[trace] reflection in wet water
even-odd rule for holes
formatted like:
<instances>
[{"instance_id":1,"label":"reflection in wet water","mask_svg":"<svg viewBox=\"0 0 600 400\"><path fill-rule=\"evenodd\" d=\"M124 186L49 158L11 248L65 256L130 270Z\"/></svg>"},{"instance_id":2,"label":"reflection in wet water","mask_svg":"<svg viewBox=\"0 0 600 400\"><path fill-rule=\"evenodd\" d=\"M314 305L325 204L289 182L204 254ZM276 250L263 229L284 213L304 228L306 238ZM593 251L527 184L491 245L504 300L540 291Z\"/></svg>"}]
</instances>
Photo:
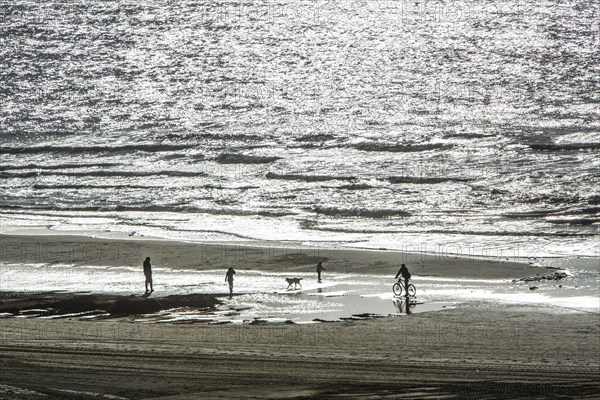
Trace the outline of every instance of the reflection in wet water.
<instances>
[{"instance_id":1,"label":"reflection in wet water","mask_svg":"<svg viewBox=\"0 0 600 400\"><path fill-rule=\"evenodd\" d=\"M147 315L136 321L143 322L216 322L221 323L228 322L235 323L262 322L281 323L285 322L306 323L325 321L333 321L367 319L392 316L409 315L415 313L438 311L455 305L451 303L429 302L419 302L414 298L383 298L379 296L364 296L353 294L341 294L329 295L321 289L310 293L303 293L299 291L292 293L261 293L236 296L229 300L215 312L206 312L199 313L192 310L183 309L179 310L169 310L160 314Z\"/></svg>"},{"instance_id":2,"label":"reflection in wet water","mask_svg":"<svg viewBox=\"0 0 600 400\"><path fill-rule=\"evenodd\" d=\"M165 313L142 316L139 320L147 322L190 322L209 321L242 323L258 319L271 322L286 322L305 323L320 319L326 321L396 315L404 315L441 310L461 302L486 301L526 304L542 304L566 310L579 309L599 310L597 297L591 296L593 287L583 286L572 287L571 279L560 284L556 282L538 282L539 290L530 291L527 283L499 280L484 280L413 277L418 289L418 297L409 299L408 309L404 297L395 298L392 292L393 278L384 276L330 273L326 282L318 283L312 280L313 272L295 273L300 278L305 278L303 288L287 290L286 274L238 269L235 293L230 297L228 289L222 278L224 271L218 270L203 271L156 268L154 272L155 291L151 297L158 297L176 294L221 293L224 305L214 313L185 309L170 310ZM0 263L3 291L53 291L86 292L129 295L140 293L143 288L143 276L140 268L120 267L88 267L67 265L11 264Z\"/></svg>"},{"instance_id":3,"label":"reflection in wet water","mask_svg":"<svg viewBox=\"0 0 600 400\"><path fill-rule=\"evenodd\" d=\"M397 298L393 300L393 304L395 305L398 310L399 314L404 314L408 315L412 314L414 309L418 303L416 301L409 298Z\"/></svg>"}]
</instances>

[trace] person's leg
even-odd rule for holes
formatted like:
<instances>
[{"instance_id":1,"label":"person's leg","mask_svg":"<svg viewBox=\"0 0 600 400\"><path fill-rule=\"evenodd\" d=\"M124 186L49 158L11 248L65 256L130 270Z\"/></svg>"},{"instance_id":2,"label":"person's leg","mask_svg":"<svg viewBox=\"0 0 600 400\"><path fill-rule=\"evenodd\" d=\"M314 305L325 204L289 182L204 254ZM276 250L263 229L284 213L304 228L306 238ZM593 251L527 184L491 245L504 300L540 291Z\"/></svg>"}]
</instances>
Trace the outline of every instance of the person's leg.
<instances>
[{"instance_id":1,"label":"person's leg","mask_svg":"<svg viewBox=\"0 0 600 400\"><path fill-rule=\"evenodd\" d=\"M150 280L150 290L151 288L150 292L151 292L155 291L153 289L153 282L151 277Z\"/></svg>"},{"instance_id":2,"label":"person's leg","mask_svg":"<svg viewBox=\"0 0 600 400\"><path fill-rule=\"evenodd\" d=\"M408 289L409 280L406 278L404 279L405 283L406 297L408 297L409 296Z\"/></svg>"}]
</instances>

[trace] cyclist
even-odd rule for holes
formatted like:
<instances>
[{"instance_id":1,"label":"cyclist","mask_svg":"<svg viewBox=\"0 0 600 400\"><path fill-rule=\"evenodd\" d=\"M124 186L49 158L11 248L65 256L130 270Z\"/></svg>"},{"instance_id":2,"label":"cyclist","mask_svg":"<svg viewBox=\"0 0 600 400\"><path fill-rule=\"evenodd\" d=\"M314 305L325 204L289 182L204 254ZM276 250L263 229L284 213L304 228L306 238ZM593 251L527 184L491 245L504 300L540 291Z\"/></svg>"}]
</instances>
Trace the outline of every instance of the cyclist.
<instances>
[{"instance_id":1,"label":"cyclist","mask_svg":"<svg viewBox=\"0 0 600 400\"><path fill-rule=\"evenodd\" d=\"M401 275L403 279L404 277L404 287L406 291L406 297L410 296L409 295L408 292L408 288L410 277L411 279L411 275L410 273L405 265L406 264L401 264L401 267L395 277L395 279L398 279Z\"/></svg>"}]
</instances>

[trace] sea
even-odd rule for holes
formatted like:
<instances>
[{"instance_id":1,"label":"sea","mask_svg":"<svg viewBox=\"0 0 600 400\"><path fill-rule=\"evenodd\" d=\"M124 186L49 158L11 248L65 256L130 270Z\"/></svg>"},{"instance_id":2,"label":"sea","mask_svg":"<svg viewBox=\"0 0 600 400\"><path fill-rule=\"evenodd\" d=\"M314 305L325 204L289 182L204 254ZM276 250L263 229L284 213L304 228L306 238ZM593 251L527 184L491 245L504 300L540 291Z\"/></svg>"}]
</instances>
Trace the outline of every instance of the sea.
<instances>
[{"instance_id":1,"label":"sea","mask_svg":"<svg viewBox=\"0 0 600 400\"><path fill-rule=\"evenodd\" d=\"M600 2L593 0L530 1L512 0L442 1L242 1L154 0L150 1L2 0L0 4L0 230L7 232L16 227L45 227L55 231L116 232L191 241L279 241L318 245L402 250L509 258L600 256Z\"/></svg>"}]
</instances>

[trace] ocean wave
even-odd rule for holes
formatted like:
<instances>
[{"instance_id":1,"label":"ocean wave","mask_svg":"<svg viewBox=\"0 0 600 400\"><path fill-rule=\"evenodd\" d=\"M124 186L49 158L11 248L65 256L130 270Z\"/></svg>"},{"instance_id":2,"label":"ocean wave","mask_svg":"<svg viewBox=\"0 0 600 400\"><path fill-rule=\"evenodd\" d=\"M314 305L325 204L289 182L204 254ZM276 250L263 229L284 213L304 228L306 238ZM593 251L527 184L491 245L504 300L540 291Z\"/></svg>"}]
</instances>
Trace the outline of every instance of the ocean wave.
<instances>
[{"instance_id":1,"label":"ocean wave","mask_svg":"<svg viewBox=\"0 0 600 400\"><path fill-rule=\"evenodd\" d=\"M354 217L377 218L384 218L398 216L404 217L412 214L403 210L384 209L373 209L351 208L323 207L314 207L308 210L319 214L331 216Z\"/></svg>"},{"instance_id":2,"label":"ocean wave","mask_svg":"<svg viewBox=\"0 0 600 400\"><path fill-rule=\"evenodd\" d=\"M13 170L22 170L32 169L53 170L68 169L89 168L106 168L115 167L121 165L117 163L64 163L66 164L45 165L35 164L13 165L0 165L0 171Z\"/></svg>"},{"instance_id":3,"label":"ocean wave","mask_svg":"<svg viewBox=\"0 0 600 400\"><path fill-rule=\"evenodd\" d=\"M362 142L360 143L352 144L352 147L358 150L374 152L417 152L450 148L452 145L440 143L412 144L379 143L367 142Z\"/></svg>"},{"instance_id":4,"label":"ocean wave","mask_svg":"<svg viewBox=\"0 0 600 400\"><path fill-rule=\"evenodd\" d=\"M111 189L109 190L118 189L159 189L163 191L171 189L175 189L177 190L182 189L180 185L171 188L158 185L143 185L121 184L36 184L30 185L24 185L24 187L30 187L36 190L48 190L81 189ZM240 190L259 189L259 186L253 186L249 185L229 187L220 185L207 184L205 185L196 185L184 186L185 188L202 189L233 190ZM1 185L0 188L4 188Z\"/></svg>"},{"instance_id":5,"label":"ocean wave","mask_svg":"<svg viewBox=\"0 0 600 400\"><path fill-rule=\"evenodd\" d=\"M262 187L258 186L251 185L233 186L228 186L209 184L205 184L207 185L202 185L200 186L194 185L193 188L200 189L207 189L228 190L240 190L259 189Z\"/></svg>"},{"instance_id":6,"label":"ocean wave","mask_svg":"<svg viewBox=\"0 0 600 400\"><path fill-rule=\"evenodd\" d=\"M32 206L14 205L0 205L0 210L14 210L22 212L43 211L66 212L104 212L108 213L117 212L162 212L189 213L219 215L246 216L260 216L277 218L296 214L288 211L270 210L249 210L226 208L203 208L179 204L171 205L113 205L91 206L59 206L51 204L37 204Z\"/></svg>"},{"instance_id":7,"label":"ocean wave","mask_svg":"<svg viewBox=\"0 0 600 400\"><path fill-rule=\"evenodd\" d=\"M30 187L36 190L47 190L82 189L148 189L159 189L163 190L166 189L162 186L140 185L123 184L121 185L113 184L115 185L104 185L82 184L34 184Z\"/></svg>"},{"instance_id":8,"label":"ocean wave","mask_svg":"<svg viewBox=\"0 0 600 400\"><path fill-rule=\"evenodd\" d=\"M206 173L202 172L186 171L115 171L96 170L92 171L79 172L73 171L53 171L43 172L39 171L27 172L0 172L0 178L26 178L37 177L45 175L80 177L145 177L160 176L183 177L193 177L206 176Z\"/></svg>"},{"instance_id":9,"label":"ocean wave","mask_svg":"<svg viewBox=\"0 0 600 400\"><path fill-rule=\"evenodd\" d=\"M588 204L597 205L595 204L600 204L600 195L592 195L587 198L587 199Z\"/></svg>"},{"instance_id":10,"label":"ocean wave","mask_svg":"<svg viewBox=\"0 0 600 400\"><path fill-rule=\"evenodd\" d=\"M487 138L492 138L498 135L494 134L474 133L448 133L443 135L444 138L461 138L468 139Z\"/></svg>"},{"instance_id":11,"label":"ocean wave","mask_svg":"<svg viewBox=\"0 0 600 400\"><path fill-rule=\"evenodd\" d=\"M582 226L596 224L600 224L600 218L582 217L578 218L560 217L558 218L546 218L545 220L550 223L555 224L560 224L575 225Z\"/></svg>"},{"instance_id":12,"label":"ocean wave","mask_svg":"<svg viewBox=\"0 0 600 400\"><path fill-rule=\"evenodd\" d=\"M339 176L317 175L288 174L280 174L269 172L265 175L267 179L292 180L296 180L308 182L317 182L337 180L344 180L348 181L355 180L355 177L347 176Z\"/></svg>"},{"instance_id":13,"label":"ocean wave","mask_svg":"<svg viewBox=\"0 0 600 400\"><path fill-rule=\"evenodd\" d=\"M374 189L377 187L366 184L362 183L364 184L355 184L343 185L335 188L341 189L348 190L363 190Z\"/></svg>"},{"instance_id":14,"label":"ocean wave","mask_svg":"<svg viewBox=\"0 0 600 400\"><path fill-rule=\"evenodd\" d=\"M161 158L166 161L171 160L184 159L187 161L195 162L200 161L204 161L207 157L203 154L199 154L179 153L170 153L172 154L163 155Z\"/></svg>"},{"instance_id":15,"label":"ocean wave","mask_svg":"<svg viewBox=\"0 0 600 400\"><path fill-rule=\"evenodd\" d=\"M332 134L314 134L312 135L306 135L295 138L295 141L300 142L322 142L336 139L336 136Z\"/></svg>"},{"instance_id":16,"label":"ocean wave","mask_svg":"<svg viewBox=\"0 0 600 400\"><path fill-rule=\"evenodd\" d=\"M552 216L561 216L563 217L577 215L592 214L594 215L600 213L600 207L583 207L581 208L567 209L563 208L559 209L535 210L520 212L502 213L501 216L506 218L517 219L542 218Z\"/></svg>"},{"instance_id":17,"label":"ocean wave","mask_svg":"<svg viewBox=\"0 0 600 400\"><path fill-rule=\"evenodd\" d=\"M590 150L596 150L600 149L600 142L592 143L562 143L558 144L554 143L547 144L541 143L532 143L526 145L533 150L548 151L567 151Z\"/></svg>"},{"instance_id":18,"label":"ocean wave","mask_svg":"<svg viewBox=\"0 0 600 400\"><path fill-rule=\"evenodd\" d=\"M591 237L598 235L594 233L560 232L538 232L516 231L464 231L453 229L445 230L441 229L429 230L412 230L390 229L374 229L335 227L320 226L318 223L308 224L300 224L305 229L328 232L370 234L435 234L454 235L477 236L490 236L499 237L503 236L510 237L579 237Z\"/></svg>"},{"instance_id":19,"label":"ocean wave","mask_svg":"<svg viewBox=\"0 0 600 400\"><path fill-rule=\"evenodd\" d=\"M216 158L215 162L222 164L264 164L273 162L281 159L281 157L269 156L259 156L249 155L230 153L222 153Z\"/></svg>"},{"instance_id":20,"label":"ocean wave","mask_svg":"<svg viewBox=\"0 0 600 400\"><path fill-rule=\"evenodd\" d=\"M537 210L518 212L501 213L500 216L511 219L523 219L538 218L542 218L547 216L556 214L564 211L564 209L558 209L556 210Z\"/></svg>"},{"instance_id":21,"label":"ocean wave","mask_svg":"<svg viewBox=\"0 0 600 400\"><path fill-rule=\"evenodd\" d=\"M70 153L74 154L85 153L103 153L126 152L133 152L137 151L146 152L163 152L184 150L197 147L196 145L188 144L167 144L160 143L156 144L135 144L111 146L102 145L92 146L57 146L53 145L35 146L0 146L0 154L32 154L55 153Z\"/></svg>"},{"instance_id":22,"label":"ocean wave","mask_svg":"<svg viewBox=\"0 0 600 400\"><path fill-rule=\"evenodd\" d=\"M583 208L579 208L571 209L560 214L563 215L571 215L592 214L599 214L600 212L600 207L581 207Z\"/></svg>"},{"instance_id":23,"label":"ocean wave","mask_svg":"<svg viewBox=\"0 0 600 400\"><path fill-rule=\"evenodd\" d=\"M163 139L177 141L196 141L211 140L234 141L262 141L271 138L271 136L267 135L248 134L238 133L208 132L188 132L184 133L170 133L159 136L157 139ZM224 128L225 124L215 123L206 123L204 128Z\"/></svg>"},{"instance_id":24,"label":"ocean wave","mask_svg":"<svg viewBox=\"0 0 600 400\"><path fill-rule=\"evenodd\" d=\"M524 203L531 204L539 203L554 204L558 205L563 204L573 204L578 203L583 200L577 196L562 196L548 195L544 194L536 196L533 197L525 198L522 200Z\"/></svg>"},{"instance_id":25,"label":"ocean wave","mask_svg":"<svg viewBox=\"0 0 600 400\"><path fill-rule=\"evenodd\" d=\"M393 176L386 179L393 184L435 184L447 182L468 182L473 180L472 178L456 177L443 177L409 176Z\"/></svg>"},{"instance_id":26,"label":"ocean wave","mask_svg":"<svg viewBox=\"0 0 600 400\"><path fill-rule=\"evenodd\" d=\"M216 230L192 229L185 228L179 227L174 227L162 224L155 224L147 222L140 222L136 220L127 220L126 224L130 226L148 227L159 228L159 229L174 232L191 232L195 234L202 232L203 233L214 233L238 238L245 239L257 240L258 238L246 235L226 231Z\"/></svg>"}]
</instances>

